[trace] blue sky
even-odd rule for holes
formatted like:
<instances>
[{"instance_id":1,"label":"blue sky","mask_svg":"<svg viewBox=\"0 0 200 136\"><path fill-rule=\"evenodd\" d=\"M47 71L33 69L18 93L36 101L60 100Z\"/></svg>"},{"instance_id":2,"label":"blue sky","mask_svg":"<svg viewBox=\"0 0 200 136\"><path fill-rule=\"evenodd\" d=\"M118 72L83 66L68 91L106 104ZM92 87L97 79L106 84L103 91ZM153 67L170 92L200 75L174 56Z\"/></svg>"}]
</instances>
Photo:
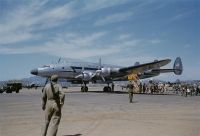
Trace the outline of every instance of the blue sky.
<instances>
[{"instance_id":1,"label":"blue sky","mask_svg":"<svg viewBox=\"0 0 200 136\"><path fill-rule=\"evenodd\" d=\"M0 73L0 80L16 79L30 77L30 69L38 67L50 63L57 60L61 57L67 59L71 59L95 62L101 57L103 63L125 66L133 65L137 61L143 63L152 61L156 59L161 59L170 58L173 62L177 56L181 56L185 70L181 76L174 76L174 74L163 74L156 79L175 80L178 78L182 80L200 79L200 25L200 4L199 0L113 0L32 0L0 0ZM171 68L173 63L167 66Z\"/></svg>"}]
</instances>

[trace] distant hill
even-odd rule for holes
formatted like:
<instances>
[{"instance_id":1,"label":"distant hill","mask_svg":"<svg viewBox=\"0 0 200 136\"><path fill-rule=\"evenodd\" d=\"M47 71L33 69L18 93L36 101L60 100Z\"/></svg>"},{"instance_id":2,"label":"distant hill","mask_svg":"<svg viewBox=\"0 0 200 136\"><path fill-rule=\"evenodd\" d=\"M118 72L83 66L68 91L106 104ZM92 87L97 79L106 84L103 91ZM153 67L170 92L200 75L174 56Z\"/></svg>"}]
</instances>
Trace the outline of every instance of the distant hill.
<instances>
[{"instance_id":1,"label":"distant hill","mask_svg":"<svg viewBox=\"0 0 200 136\"><path fill-rule=\"evenodd\" d=\"M32 77L21 79L21 83L22 81L23 86L25 86L29 85L34 84L38 86L44 86L46 81L46 78L41 77L37 76L34 76Z\"/></svg>"},{"instance_id":2,"label":"distant hill","mask_svg":"<svg viewBox=\"0 0 200 136\"><path fill-rule=\"evenodd\" d=\"M33 84L37 86L44 86L46 82L46 78L41 77L37 76L32 76L34 77L26 78L25 78L21 80L24 87L25 86ZM61 83L62 86L65 87L69 86L71 83L68 83L66 79L59 79L59 81L57 82Z\"/></svg>"}]
</instances>

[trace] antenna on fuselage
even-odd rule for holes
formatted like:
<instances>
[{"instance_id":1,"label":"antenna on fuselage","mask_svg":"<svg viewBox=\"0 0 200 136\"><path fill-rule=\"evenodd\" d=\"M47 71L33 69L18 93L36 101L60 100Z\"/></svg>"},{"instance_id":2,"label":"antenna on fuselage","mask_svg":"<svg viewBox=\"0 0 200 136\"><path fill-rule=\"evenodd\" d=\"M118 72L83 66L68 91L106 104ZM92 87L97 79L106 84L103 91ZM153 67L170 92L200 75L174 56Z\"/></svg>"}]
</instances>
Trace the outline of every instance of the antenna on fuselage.
<instances>
[{"instance_id":1,"label":"antenna on fuselage","mask_svg":"<svg viewBox=\"0 0 200 136\"><path fill-rule=\"evenodd\" d=\"M59 64L61 60L61 56L58 60L58 64Z\"/></svg>"},{"instance_id":2,"label":"antenna on fuselage","mask_svg":"<svg viewBox=\"0 0 200 136\"><path fill-rule=\"evenodd\" d=\"M98 70L102 69L101 68L101 56L99 59L99 63Z\"/></svg>"}]
</instances>

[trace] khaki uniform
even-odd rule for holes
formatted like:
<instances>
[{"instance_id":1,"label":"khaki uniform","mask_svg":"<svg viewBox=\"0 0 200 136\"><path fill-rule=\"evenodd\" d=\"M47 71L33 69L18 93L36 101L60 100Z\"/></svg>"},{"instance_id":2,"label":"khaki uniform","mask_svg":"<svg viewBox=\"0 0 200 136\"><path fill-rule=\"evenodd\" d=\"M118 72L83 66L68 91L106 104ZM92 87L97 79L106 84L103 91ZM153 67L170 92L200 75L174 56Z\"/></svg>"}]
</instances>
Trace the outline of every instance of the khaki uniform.
<instances>
[{"instance_id":1,"label":"khaki uniform","mask_svg":"<svg viewBox=\"0 0 200 136\"><path fill-rule=\"evenodd\" d=\"M133 83L132 85L131 83L127 85L129 96L129 102L132 103L133 101L132 102L133 98L133 94L134 92L133 87L134 89Z\"/></svg>"},{"instance_id":2,"label":"khaki uniform","mask_svg":"<svg viewBox=\"0 0 200 136\"><path fill-rule=\"evenodd\" d=\"M43 91L42 102L42 109L45 110L45 124L44 128L42 132L42 136L46 136L50 121L52 120L52 126L50 131L49 136L56 136L57 132L61 117L61 107L63 106L65 97L64 93L60 92L62 91L62 89L61 85L60 85L55 82L53 82L46 85Z\"/></svg>"},{"instance_id":3,"label":"khaki uniform","mask_svg":"<svg viewBox=\"0 0 200 136\"><path fill-rule=\"evenodd\" d=\"M129 96L129 100L131 104L133 101L133 93L138 93L139 91L139 87L137 81L133 81L131 82L127 85Z\"/></svg>"}]
</instances>

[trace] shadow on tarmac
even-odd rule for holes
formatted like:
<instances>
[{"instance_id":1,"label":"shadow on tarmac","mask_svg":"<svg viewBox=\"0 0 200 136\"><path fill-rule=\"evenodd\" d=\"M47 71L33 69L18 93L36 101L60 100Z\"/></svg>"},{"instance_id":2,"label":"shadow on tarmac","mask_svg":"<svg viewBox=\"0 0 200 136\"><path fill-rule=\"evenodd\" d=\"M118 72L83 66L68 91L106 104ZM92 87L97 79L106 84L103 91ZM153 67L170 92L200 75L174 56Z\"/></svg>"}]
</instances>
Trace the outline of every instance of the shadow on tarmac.
<instances>
[{"instance_id":1,"label":"shadow on tarmac","mask_svg":"<svg viewBox=\"0 0 200 136\"><path fill-rule=\"evenodd\" d=\"M79 91L80 94L80 92L83 93L102 93L115 94L128 94L128 92L120 91L109 92L99 91L93 91L83 92ZM174 94L160 93L135 93L133 94L147 95L176 95ZM66 93L76 93L78 92L74 92L69 91L69 92Z\"/></svg>"},{"instance_id":2,"label":"shadow on tarmac","mask_svg":"<svg viewBox=\"0 0 200 136\"><path fill-rule=\"evenodd\" d=\"M75 134L73 135L62 135L65 136L81 136L83 134Z\"/></svg>"}]
</instances>

